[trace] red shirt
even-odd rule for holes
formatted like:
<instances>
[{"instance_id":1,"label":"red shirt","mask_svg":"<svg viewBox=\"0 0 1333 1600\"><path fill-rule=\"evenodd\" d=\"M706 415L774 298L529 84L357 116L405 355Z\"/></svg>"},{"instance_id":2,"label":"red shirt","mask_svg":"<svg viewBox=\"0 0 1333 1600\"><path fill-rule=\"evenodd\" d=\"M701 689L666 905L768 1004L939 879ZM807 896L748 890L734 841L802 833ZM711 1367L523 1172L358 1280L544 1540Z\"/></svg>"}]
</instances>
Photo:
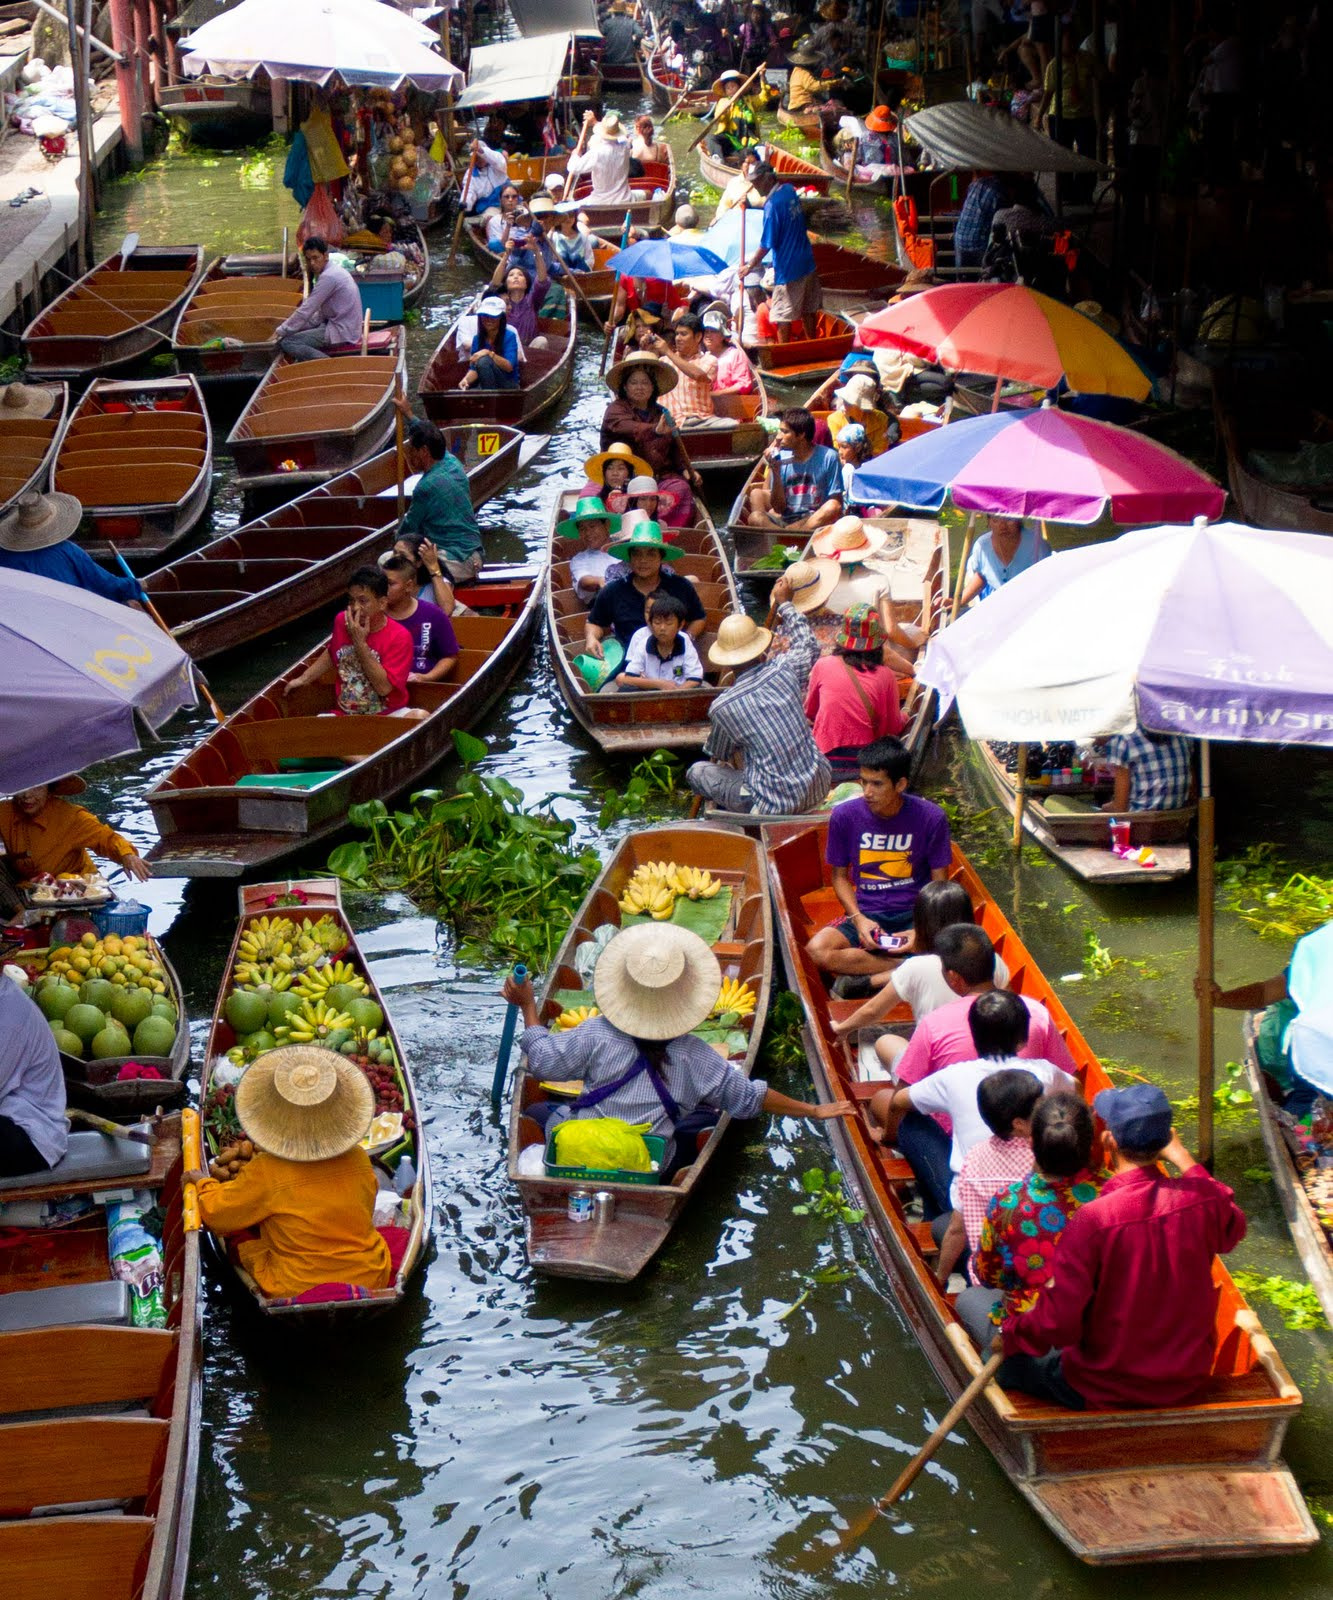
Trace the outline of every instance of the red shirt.
<instances>
[{"instance_id":1,"label":"red shirt","mask_svg":"<svg viewBox=\"0 0 1333 1600\"><path fill-rule=\"evenodd\" d=\"M1231 1251L1245 1236L1247 1222L1230 1189L1197 1166L1176 1180L1151 1168L1111 1176L1098 1196L1071 1215L1055 1254L1051 1280L1031 1310L1006 1321L1004 1332L1005 1354L1024 1352L1039 1356L1061 1348L1063 1376L1094 1407L1171 1406L1194 1398L1213 1369L1217 1291L1211 1278L1214 1257Z\"/></svg>"},{"instance_id":2,"label":"red shirt","mask_svg":"<svg viewBox=\"0 0 1333 1600\"><path fill-rule=\"evenodd\" d=\"M335 715L371 715L392 713L407 705L409 696L407 684L415 649L412 633L398 622L387 618L381 628L367 635L367 645L380 662L391 681L388 697L381 697L371 685L347 631L344 612L340 612L335 619L328 649L336 670Z\"/></svg>"}]
</instances>

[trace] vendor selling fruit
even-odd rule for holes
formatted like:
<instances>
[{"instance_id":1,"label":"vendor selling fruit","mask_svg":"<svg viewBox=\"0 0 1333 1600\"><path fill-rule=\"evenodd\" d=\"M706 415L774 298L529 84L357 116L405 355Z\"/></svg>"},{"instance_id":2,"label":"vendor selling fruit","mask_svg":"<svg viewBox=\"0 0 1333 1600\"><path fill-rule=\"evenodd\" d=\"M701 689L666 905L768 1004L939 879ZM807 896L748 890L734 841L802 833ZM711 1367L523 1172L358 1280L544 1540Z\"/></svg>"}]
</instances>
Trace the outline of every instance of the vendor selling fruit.
<instances>
[{"instance_id":1,"label":"vendor selling fruit","mask_svg":"<svg viewBox=\"0 0 1333 1600\"><path fill-rule=\"evenodd\" d=\"M392 1267L388 1244L372 1225L377 1185L370 1159L360 1142L371 1125L375 1095L363 1071L331 1050L309 1045L293 1045L266 1053L246 1070L235 1090L235 1112L254 1155L235 1164L225 1183L212 1173L193 1171L185 1179L197 1183L201 1220L217 1235L248 1233L233 1246L235 1258L267 1297L294 1297L320 1286L337 1283L378 1290L391 1283Z\"/></svg>"},{"instance_id":2,"label":"vendor selling fruit","mask_svg":"<svg viewBox=\"0 0 1333 1600\"><path fill-rule=\"evenodd\" d=\"M152 873L131 842L97 819L88 809L71 804L66 797L82 793L87 786L79 776L68 776L52 784L35 786L16 793L11 800L0 802L0 839L14 875L21 882L46 874L54 877L64 874L90 875L95 869L89 850L114 861L136 880L147 880Z\"/></svg>"}]
</instances>

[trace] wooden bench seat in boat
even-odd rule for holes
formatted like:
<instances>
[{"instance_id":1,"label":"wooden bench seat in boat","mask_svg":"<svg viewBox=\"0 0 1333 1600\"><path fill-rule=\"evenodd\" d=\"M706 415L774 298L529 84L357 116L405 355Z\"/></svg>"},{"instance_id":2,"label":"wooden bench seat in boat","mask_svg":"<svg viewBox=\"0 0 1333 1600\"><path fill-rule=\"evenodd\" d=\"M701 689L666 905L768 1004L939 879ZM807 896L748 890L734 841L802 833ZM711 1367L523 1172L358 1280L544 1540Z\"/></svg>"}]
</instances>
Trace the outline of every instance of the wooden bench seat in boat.
<instances>
[{"instance_id":1,"label":"wooden bench seat in boat","mask_svg":"<svg viewBox=\"0 0 1333 1600\"><path fill-rule=\"evenodd\" d=\"M108 1279L100 1282L67 1284L0 1295L0 1332L61 1326L101 1324L127 1326L131 1323L129 1286L122 1281ZM0 1499L3 1495L5 1481L3 1466L0 1466Z\"/></svg>"},{"instance_id":2,"label":"wooden bench seat in boat","mask_svg":"<svg viewBox=\"0 0 1333 1600\"><path fill-rule=\"evenodd\" d=\"M406 731L403 719L384 716L291 716L240 724L234 731L251 771L275 771L282 758L299 759L324 758L349 763L376 752Z\"/></svg>"},{"instance_id":3,"label":"wooden bench seat in boat","mask_svg":"<svg viewBox=\"0 0 1333 1600\"><path fill-rule=\"evenodd\" d=\"M286 438L295 435L317 435L349 429L362 421L384 396L386 387L382 385L338 387L336 399L313 397L284 406L256 410L238 431L236 437L253 439Z\"/></svg>"},{"instance_id":4,"label":"wooden bench seat in boat","mask_svg":"<svg viewBox=\"0 0 1333 1600\"><path fill-rule=\"evenodd\" d=\"M60 1189L104 1179L109 1183L147 1174L153 1165L149 1146L123 1139L117 1139L95 1131L70 1133L66 1154L55 1166L39 1173L0 1177L0 1191L40 1187Z\"/></svg>"},{"instance_id":5,"label":"wooden bench seat in boat","mask_svg":"<svg viewBox=\"0 0 1333 1600\"><path fill-rule=\"evenodd\" d=\"M235 340L244 345L272 344L277 326L291 313L292 306L277 305L268 310L261 307L253 307L211 311L206 318L182 323L177 331L176 344L181 347L199 346L219 338Z\"/></svg>"},{"instance_id":6,"label":"wooden bench seat in boat","mask_svg":"<svg viewBox=\"0 0 1333 1600\"><path fill-rule=\"evenodd\" d=\"M123 465L101 464L57 469L54 488L77 497L85 507L138 506L145 504L144 493L152 493L152 504L174 505L184 498L198 478L203 459L202 452L197 460L185 465L155 462L151 457ZM145 471L153 467L152 478L146 480Z\"/></svg>"},{"instance_id":7,"label":"wooden bench seat in boat","mask_svg":"<svg viewBox=\"0 0 1333 1600\"><path fill-rule=\"evenodd\" d=\"M170 1378L176 1350L175 1335L164 1329L76 1325L0 1333L0 1420L77 1409L125 1407L154 1401ZM105 1231L100 1232L105 1260Z\"/></svg>"},{"instance_id":8,"label":"wooden bench seat in boat","mask_svg":"<svg viewBox=\"0 0 1333 1600\"><path fill-rule=\"evenodd\" d=\"M107 1502L145 1503L161 1475L170 1427L168 1420L149 1417L102 1416L62 1418L0 1424L0 1518L24 1517L39 1509ZM68 1498L76 1488L78 1500Z\"/></svg>"},{"instance_id":9,"label":"wooden bench seat in boat","mask_svg":"<svg viewBox=\"0 0 1333 1600\"><path fill-rule=\"evenodd\" d=\"M21 489L38 469L51 446L59 419L0 420L0 506Z\"/></svg>"},{"instance_id":10,"label":"wooden bench seat in boat","mask_svg":"<svg viewBox=\"0 0 1333 1600\"><path fill-rule=\"evenodd\" d=\"M121 1600L133 1600L139 1592L140 1574L147 1560L155 1526L154 1516L94 1514L56 1518L34 1518L0 1523L0 1571L4 1572L6 1600Z\"/></svg>"}]
</instances>

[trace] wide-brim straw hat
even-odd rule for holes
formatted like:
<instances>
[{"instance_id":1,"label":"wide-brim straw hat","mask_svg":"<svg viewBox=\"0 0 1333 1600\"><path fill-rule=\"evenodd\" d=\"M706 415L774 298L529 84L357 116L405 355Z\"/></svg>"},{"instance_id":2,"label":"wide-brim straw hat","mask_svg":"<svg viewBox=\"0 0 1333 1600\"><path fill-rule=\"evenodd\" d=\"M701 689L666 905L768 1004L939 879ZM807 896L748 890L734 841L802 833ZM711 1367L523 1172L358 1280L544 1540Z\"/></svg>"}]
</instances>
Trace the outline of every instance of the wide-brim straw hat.
<instances>
[{"instance_id":1,"label":"wide-brim straw hat","mask_svg":"<svg viewBox=\"0 0 1333 1600\"><path fill-rule=\"evenodd\" d=\"M793 66L810 67L820 64L821 57L808 49L798 48L788 55L788 65Z\"/></svg>"},{"instance_id":2,"label":"wide-brim straw hat","mask_svg":"<svg viewBox=\"0 0 1333 1600\"><path fill-rule=\"evenodd\" d=\"M610 142L616 141L622 138L624 132L622 123L618 112L610 111L596 125L594 131L596 136Z\"/></svg>"},{"instance_id":3,"label":"wide-brim straw hat","mask_svg":"<svg viewBox=\"0 0 1333 1600\"><path fill-rule=\"evenodd\" d=\"M600 1013L615 1027L634 1038L654 1041L675 1039L689 1033L709 1016L721 990L722 974L718 960L702 938L689 930L664 923L636 925L617 934L607 945L594 969L593 990Z\"/></svg>"},{"instance_id":4,"label":"wide-brim straw hat","mask_svg":"<svg viewBox=\"0 0 1333 1600\"><path fill-rule=\"evenodd\" d=\"M837 561L827 559L800 560L787 569L785 576L792 589L791 602L801 614L810 614L823 607L841 580L841 566Z\"/></svg>"},{"instance_id":5,"label":"wide-brim straw hat","mask_svg":"<svg viewBox=\"0 0 1333 1600\"><path fill-rule=\"evenodd\" d=\"M71 536L80 524L83 512L82 503L72 495L56 492L44 494L29 492L21 497L12 511L0 518L0 548L16 553L36 552L59 544Z\"/></svg>"},{"instance_id":6,"label":"wide-brim straw hat","mask_svg":"<svg viewBox=\"0 0 1333 1600\"><path fill-rule=\"evenodd\" d=\"M609 462L618 461L626 463L631 468L631 477L651 476L653 470L650 464L635 454L630 446L622 441L618 441L606 450L593 455L584 462L583 468L588 480L604 482L605 468Z\"/></svg>"},{"instance_id":7,"label":"wide-brim straw hat","mask_svg":"<svg viewBox=\"0 0 1333 1600\"><path fill-rule=\"evenodd\" d=\"M626 357L611 366L606 375L605 382L612 393L617 393L624 378L639 367L649 370L654 376L659 397L675 388L678 381L677 369L670 363L648 352L637 352Z\"/></svg>"},{"instance_id":8,"label":"wide-brim straw hat","mask_svg":"<svg viewBox=\"0 0 1333 1600\"><path fill-rule=\"evenodd\" d=\"M732 96L735 91L732 85L742 85L745 80L740 72L730 69L720 75L713 84L711 90L711 96L715 101Z\"/></svg>"},{"instance_id":9,"label":"wide-brim straw hat","mask_svg":"<svg viewBox=\"0 0 1333 1600\"><path fill-rule=\"evenodd\" d=\"M654 550L665 556L682 557L685 551L665 542L659 522L643 519L634 524L627 540L609 546L609 553L619 559L628 559L635 550Z\"/></svg>"},{"instance_id":10,"label":"wide-brim straw hat","mask_svg":"<svg viewBox=\"0 0 1333 1600\"><path fill-rule=\"evenodd\" d=\"M286 1160L308 1163L332 1159L354 1148L366 1134L374 1115L375 1097L368 1080L358 1067L334 1051L302 1044L286 1046L264 1054L247 1069L236 1088L235 1110L245 1134L264 1151Z\"/></svg>"},{"instance_id":11,"label":"wide-brim straw hat","mask_svg":"<svg viewBox=\"0 0 1333 1600\"><path fill-rule=\"evenodd\" d=\"M59 391L53 388L30 385L19 382L13 382L0 388L0 419L15 419L19 417L44 418L50 414L59 401Z\"/></svg>"},{"instance_id":12,"label":"wide-brim straw hat","mask_svg":"<svg viewBox=\"0 0 1333 1600\"><path fill-rule=\"evenodd\" d=\"M773 632L769 629L758 625L745 613L733 613L722 620L714 643L710 647L708 655L709 663L717 667L739 666L755 660L767 651L773 640Z\"/></svg>"},{"instance_id":13,"label":"wide-brim straw hat","mask_svg":"<svg viewBox=\"0 0 1333 1600\"><path fill-rule=\"evenodd\" d=\"M888 533L873 527L867 527L860 517L848 516L837 520L832 525L815 536L811 543L812 552L817 556L834 560L843 565L854 564L877 553L888 541Z\"/></svg>"},{"instance_id":14,"label":"wide-brim straw hat","mask_svg":"<svg viewBox=\"0 0 1333 1600\"><path fill-rule=\"evenodd\" d=\"M875 410L878 398L878 382L867 374L857 372L848 376L843 386L834 390L834 398L845 406L863 410Z\"/></svg>"}]
</instances>

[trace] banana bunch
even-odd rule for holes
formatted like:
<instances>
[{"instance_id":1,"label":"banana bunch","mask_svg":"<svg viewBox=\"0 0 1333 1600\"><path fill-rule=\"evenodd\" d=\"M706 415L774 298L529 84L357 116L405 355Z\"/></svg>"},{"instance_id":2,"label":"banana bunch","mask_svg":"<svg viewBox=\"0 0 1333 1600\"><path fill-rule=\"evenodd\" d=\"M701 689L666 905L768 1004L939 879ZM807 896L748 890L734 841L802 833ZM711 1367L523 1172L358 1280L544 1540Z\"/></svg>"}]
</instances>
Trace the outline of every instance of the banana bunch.
<instances>
[{"instance_id":1,"label":"banana bunch","mask_svg":"<svg viewBox=\"0 0 1333 1600\"><path fill-rule=\"evenodd\" d=\"M707 870L687 866L677 868L678 892L683 893L691 900L708 899L714 898L720 891L723 886L720 880L713 877Z\"/></svg>"},{"instance_id":2,"label":"banana bunch","mask_svg":"<svg viewBox=\"0 0 1333 1600\"><path fill-rule=\"evenodd\" d=\"M351 964L337 959L319 967L312 967L303 972L293 987L295 992L304 998L314 1000L324 998L328 990L336 985L346 985L361 994L368 993L368 985Z\"/></svg>"},{"instance_id":3,"label":"banana bunch","mask_svg":"<svg viewBox=\"0 0 1333 1600\"><path fill-rule=\"evenodd\" d=\"M306 998L298 1010L290 1013L285 1022L274 1028L274 1036L281 1043L324 1043L332 1033L354 1027L353 1019L324 1000Z\"/></svg>"},{"instance_id":4,"label":"banana bunch","mask_svg":"<svg viewBox=\"0 0 1333 1600\"><path fill-rule=\"evenodd\" d=\"M723 981L722 987L711 1014L715 1017L733 1013L743 1017L754 1014L756 1007L756 996L747 983L728 978Z\"/></svg>"},{"instance_id":5,"label":"banana bunch","mask_svg":"<svg viewBox=\"0 0 1333 1600\"><path fill-rule=\"evenodd\" d=\"M279 957L290 957L293 951L295 930L291 922L284 918L270 918L266 916L251 920L238 942L238 962L258 964L272 961Z\"/></svg>"},{"instance_id":6,"label":"banana bunch","mask_svg":"<svg viewBox=\"0 0 1333 1600\"><path fill-rule=\"evenodd\" d=\"M299 927L303 942L307 941L324 953L331 955L340 954L348 945L348 937L340 925L326 913L316 920L306 917L302 918Z\"/></svg>"},{"instance_id":7,"label":"banana bunch","mask_svg":"<svg viewBox=\"0 0 1333 1600\"><path fill-rule=\"evenodd\" d=\"M594 1017L600 1015L599 1007L595 1006L582 1006L564 1011L551 1023L551 1032L569 1031Z\"/></svg>"},{"instance_id":8,"label":"banana bunch","mask_svg":"<svg viewBox=\"0 0 1333 1600\"><path fill-rule=\"evenodd\" d=\"M668 920L673 914L676 896L675 890L659 882L644 884L631 881L619 903L622 911L629 915L646 915L655 920Z\"/></svg>"},{"instance_id":9,"label":"banana bunch","mask_svg":"<svg viewBox=\"0 0 1333 1600\"><path fill-rule=\"evenodd\" d=\"M267 991L283 992L293 986L293 977L290 968L279 967L277 961L261 964L250 961L238 960L233 973L234 986L258 992Z\"/></svg>"}]
</instances>

